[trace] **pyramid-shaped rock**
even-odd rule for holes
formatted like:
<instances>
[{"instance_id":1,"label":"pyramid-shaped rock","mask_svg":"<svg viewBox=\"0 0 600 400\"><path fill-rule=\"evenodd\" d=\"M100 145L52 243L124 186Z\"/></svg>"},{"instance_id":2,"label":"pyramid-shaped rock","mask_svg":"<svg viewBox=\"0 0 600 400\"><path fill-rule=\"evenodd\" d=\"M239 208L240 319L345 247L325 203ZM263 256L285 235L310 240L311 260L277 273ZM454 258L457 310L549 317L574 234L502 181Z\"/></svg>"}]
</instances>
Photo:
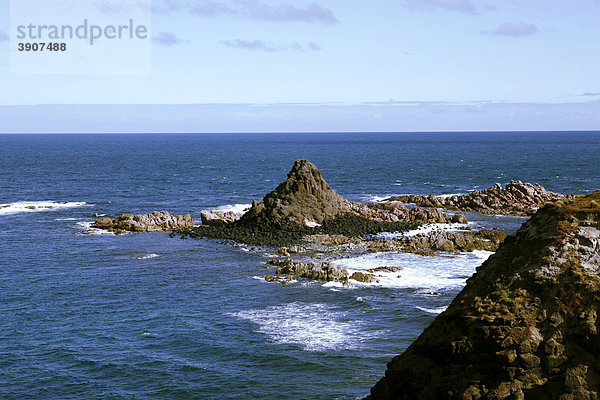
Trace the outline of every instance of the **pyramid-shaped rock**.
<instances>
[{"instance_id":1,"label":"pyramid-shaped rock","mask_svg":"<svg viewBox=\"0 0 600 400\"><path fill-rule=\"evenodd\" d=\"M405 352L390 362L385 375L371 391L370 399L553 399L564 400L597 399L600 392L600 321L597 316L600 302L600 190L590 195L547 205L541 209L514 235L508 238L498 251L482 265L445 312L440 315Z\"/></svg>"},{"instance_id":2,"label":"pyramid-shaped rock","mask_svg":"<svg viewBox=\"0 0 600 400\"><path fill-rule=\"evenodd\" d=\"M253 204L252 208L241 219L240 223L263 224L271 224L277 226L314 226L349 211L348 202L331 189L316 166L307 160L301 159L295 162L286 181L282 182L275 190L265 196L261 202Z\"/></svg>"}]
</instances>

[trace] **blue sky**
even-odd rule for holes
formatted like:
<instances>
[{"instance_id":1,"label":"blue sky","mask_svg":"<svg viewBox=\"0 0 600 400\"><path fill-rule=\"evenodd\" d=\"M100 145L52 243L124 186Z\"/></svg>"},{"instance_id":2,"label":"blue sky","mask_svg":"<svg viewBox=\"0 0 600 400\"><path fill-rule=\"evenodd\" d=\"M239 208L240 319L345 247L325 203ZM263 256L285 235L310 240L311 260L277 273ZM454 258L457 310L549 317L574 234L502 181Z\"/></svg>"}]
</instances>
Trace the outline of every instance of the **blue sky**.
<instances>
[{"instance_id":1,"label":"blue sky","mask_svg":"<svg viewBox=\"0 0 600 400\"><path fill-rule=\"evenodd\" d=\"M523 104L535 106L538 113L560 112L562 104L571 121L566 127L572 129L597 129L600 110L600 40L600 0L565 1L467 0L249 0L154 0L152 19L152 73L136 75L14 75L9 73L8 53L10 30L8 11L0 19L0 106L51 104L230 104L232 112L239 118L253 118L251 108L240 109L240 104L257 104L275 114L286 104L321 104L327 107L334 105L353 113L360 104L371 110L377 105L412 103L422 111L425 129L444 103L448 113L456 113L457 106L479 107L492 104L512 105L517 112ZM455 118L445 118L447 130L476 129L455 114ZM118 0L89 0L107 12L116 12ZM403 130L397 119L384 116L391 123L382 130ZM189 127L192 131L211 130L209 124ZM485 118L500 121L507 115L498 112ZM0 130L9 131L15 126L0 126ZM85 112L104 114L102 108ZM267 120L259 129L270 130ZM286 109L292 123L294 111ZM536 129L552 129L542 124Z\"/></svg>"}]
</instances>

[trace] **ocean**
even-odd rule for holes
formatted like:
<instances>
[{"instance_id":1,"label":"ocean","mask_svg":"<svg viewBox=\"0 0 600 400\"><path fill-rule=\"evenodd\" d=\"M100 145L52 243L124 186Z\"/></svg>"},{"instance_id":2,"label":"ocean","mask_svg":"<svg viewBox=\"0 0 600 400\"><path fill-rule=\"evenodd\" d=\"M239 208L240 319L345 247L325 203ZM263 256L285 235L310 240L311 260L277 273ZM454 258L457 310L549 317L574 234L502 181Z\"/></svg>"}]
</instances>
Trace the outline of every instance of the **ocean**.
<instances>
[{"instance_id":1,"label":"ocean","mask_svg":"<svg viewBox=\"0 0 600 400\"><path fill-rule=\"evenodd\" d=\"M295 159L306 158L316 164L331 187L349 200L367 202L391 195L465 193L514 180L539 183L552 192L586 193L600 188L600 134L583 132L530 133L203 134L131 135L0 135L0 372L0 399L355 399L364 397L385 371L387 361L404 350L450 302L489 253L482 252L436 257L390 253L353 255L337 262L350 271L388 265L404 267L398 277L377 283L350 286L301 280L285 285L264 282L265 264L277 249L228 244L218 240L170 238L168 234L80 234L99 216L167 210L172 213L189 213L199 222L201 209L214 208L240 210L283 182ZM473 225L514 232L525 218L467 215Z\"/></svg>"}]
</instances>

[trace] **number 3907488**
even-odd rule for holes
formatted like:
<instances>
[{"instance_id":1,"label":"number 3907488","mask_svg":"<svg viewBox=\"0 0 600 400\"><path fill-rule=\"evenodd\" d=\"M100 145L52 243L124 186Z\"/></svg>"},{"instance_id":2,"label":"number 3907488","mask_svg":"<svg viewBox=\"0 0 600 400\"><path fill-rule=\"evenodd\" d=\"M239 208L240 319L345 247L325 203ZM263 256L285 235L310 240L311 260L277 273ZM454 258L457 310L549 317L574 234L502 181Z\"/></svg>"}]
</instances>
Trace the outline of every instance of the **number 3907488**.
<instances>
[{"instance_id":1,"label":"number 3907488","mask_svg":"<svg viewBox=\"0 0 600 400\"><path fill-rule=\"evenodd\" d=\"M23 52L23 51L28 52L54 51L58 52L59 51L63 52L67 50L67 43L18 43L18 51Z\"/></svg>"}]
</instances>

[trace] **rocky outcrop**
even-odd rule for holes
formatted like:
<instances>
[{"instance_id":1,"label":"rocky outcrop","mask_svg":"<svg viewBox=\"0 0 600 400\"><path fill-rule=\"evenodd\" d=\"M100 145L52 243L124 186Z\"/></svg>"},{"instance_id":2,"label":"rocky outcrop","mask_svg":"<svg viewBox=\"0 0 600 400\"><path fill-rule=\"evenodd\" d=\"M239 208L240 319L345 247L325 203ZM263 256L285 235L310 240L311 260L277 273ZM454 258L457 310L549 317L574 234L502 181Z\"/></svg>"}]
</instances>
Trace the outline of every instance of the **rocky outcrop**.
<instances>
[{"instance_id":1,"label":"rocky outcrop","mask_svg":"<svg viewBox=\"0 0 600 400\"><path fill-rule=\"evenodd\" d=\"M420 250L426 250L448 252L452 253L467 252L471 252L477 250L496 251L501 243L505 240L506 234L500 231L484 230L469 232L458 232L438 231L401 238L400 241L405 251L412 252Z\"/></svg>"},{"instance_id":2,"label":"rocky outcrop","mask_svg":"<svg viewBox=\"0 0 600 400\"><path fill-rule=\"evenodd\" d=\"M222 212L210 210L205 210L201 212L201 220L203 225L209 225L216 226L230 224L237 221L241 218L241 215L230 211L228 212Z\"/></svg>"},{"instance_id":3,"label":"rocky outcrop","mask_svg":"<svg viewBox=\"0 0 600 400\"><path fill-rule=\"evenodd\" d=\"M373 221L382 222L397 222L401 221L419 224L432 223L451 223L451 218L439 208L430 208L426 209L415 207L410 209L399 203L389 203L379 204L375 203L365 204L350 202L346 202L350 213ZM466 218L464 218L464 223L466 223Z\"/></svg>"},{"instance_id":4,"label":"rocky outcrop","mask_svg":"<svg viewBox=\"0 0 600 400\"><path fill-rule=\"evenodd\" d=\"M273 266L277 267L276 272L277 275L290 275L313 280L347 282L348 278L348 272L338 266L331 264L328 262L306 262L296 261L288 258L283 260L270 260L267 262L267 266Z\"/></svg>"},{"instance_id":5,"label":"rocky outcrop","mask_svg":"<svg viewBox=\"0 0 600 400\"><path fill-rule=\"evenodd\" d=\"M367 273L358 271L353 273L349 278L358 282L367 283L371 283L376 282L376 279L374 275L370 273Z\"/></svg>"},{"instance_id":6,"label":"rocky outcrop","mask_svg":"<svg viewBox=\"0 0 600 400\"><path fill-rule=\"evenodd\" d=\"M590 195L543 206L515 235L507 238L499 250L482 265L445 312L440 315L405 352L391 361L383 378L374 386L368 399L553 399L564 400L597 399L600 392L600 343L598 311L600 298L600 191Z\"/></svg>"},{"instance_id":7,"label":"rocky outcrop","mask_svg":"<svg viewBox=\"0 0 600 400\"><path fill-rule=\"evenodd\" d=\"M486 214L499 214L529 216L533 214L542 206L547 203L564 199L565 195L559 194L546 190L538 184L524 183L520 181L510 181L504 189L499 183L493 187L480 191L474 191L467 195L440 196L430 195L426 196L422 195L394 196L385 201L399 201L403 203L410 203L425 207L436 207L451 210L476 212Z\"/></svg>"},{"instance_id":8,"label":"rocky outcrop","mask_svg":"<svg viewBox=\"0 0 600 400\"><path fill-rule=\"evenodd\" d=\"M436 252L446 252L450 253L471 252L477 250L496 251L506 237L505 233L498 231L486 230L462 232L455 232L441 230L393 239L388 239L372 240L366 241L369 252L387 252L391 251L406 252L428 255L436 255Z\"/></svg>"},{"instance_id":9,"label":"rocky outcrop","mask_svg":"<svg viewBox=\"0 0 600 400\"><path fill-rule=\"evenodd\" d=\"M390 205L373 204L369 205L347 201L331 189L317 168L307 160L302 159L295 162L286 180L260 202L254 201L251 208L237 221L233 215L221 214L207 211L203 213L204 226L188 230L184 234L194 237L204 237L226 239L252 244L282 247L300 243L306 234L338 234L348 236L360 236L387 231L396 232L405 231L423 223L449 223L452 219L440 209L422 209L417 207L409 209L399 204Z\"/></svg>"},{"instance_id":10,"label":"rocky outcrop","mask_svg":"<svg viewBox=\"0 0 600 400\"><path fill-rule=\"evenodd\" d=\"M125 214L113 220L109 218L101 218L94 223L92 227L106 230L117 233L132 232L162 232L179 231L183 229L194 227L194 221L190 215L173 215L166 211L158 211L150 214L144 215Z\"/></svg>"}]
</instances>

